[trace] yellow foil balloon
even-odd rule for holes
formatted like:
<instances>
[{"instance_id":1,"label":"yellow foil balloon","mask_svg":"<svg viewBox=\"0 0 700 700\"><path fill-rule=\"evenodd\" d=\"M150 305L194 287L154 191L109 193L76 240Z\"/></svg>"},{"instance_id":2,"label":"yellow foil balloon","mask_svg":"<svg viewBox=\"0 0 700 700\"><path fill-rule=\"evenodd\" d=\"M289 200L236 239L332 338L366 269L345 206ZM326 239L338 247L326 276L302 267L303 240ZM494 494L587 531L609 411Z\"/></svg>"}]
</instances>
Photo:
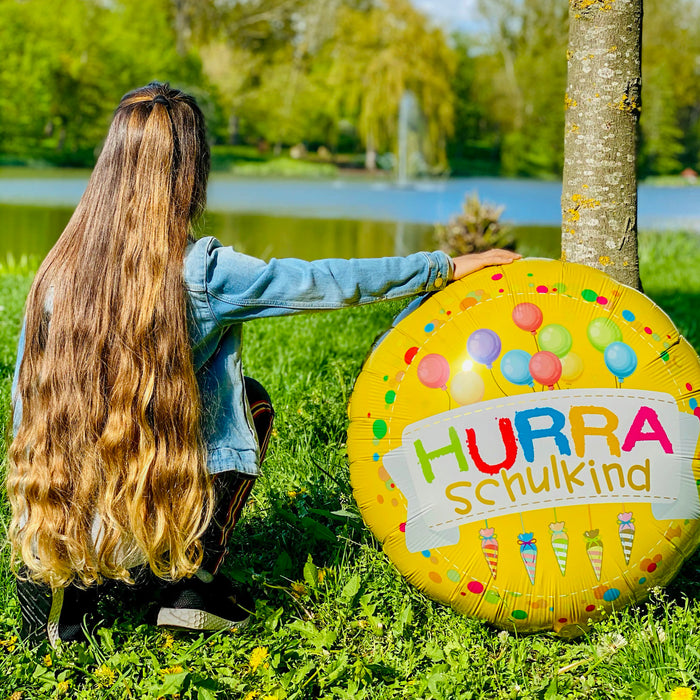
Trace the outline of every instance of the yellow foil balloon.
<instances>
[{"instance_id":1,"label":"yellow foil balloon","mask_svg":"<svg viewBox=\"0 0 700 700\"><path fill-rule=\"evenodd\" d=\"M575 636L612 609L644 599L650 587L667 584L700 542L700 454L699 359L665 314L647 298L592 268L547 260L523 260L501 268L488 268L446 287L400 318L369 355L351 398L348 445L354 494L364 518L400 572L425 593L458 611L519 632L554 630L564 637ZM571 338L571 349L562 359L539 344L538 330L556 324ZM441 370L440 377L426 376L426 357ZM617 358L622 350L627 364L622 375ZM606 337L599 329L616 329Z\"/></svg>"},{"instance_id":2,"label":"yellow foil balloon","mask_svg":"<svg viewBox=\"0 0 700 700\"><path fill-rule=\"evenodd\" d=\"M483 398L485 391L485 387L484 380L476 372L470 371L463 371L456 374L450 385L449 390L450 394L458 404L465 405L478 402Z\"/></svg>"},{"instance_id":3,"label":"yellow foil balloon","mask_svg":"<svg viewBox=\"0 0 700 700\"><path fill-rule=\"evenodd\" d=\"M580 356L573 352L569 352L561 361L562 367L562 372L561 379L566 382L573 382L583 375L584 368L583 361Z\"/></svg>"}]
</instances>

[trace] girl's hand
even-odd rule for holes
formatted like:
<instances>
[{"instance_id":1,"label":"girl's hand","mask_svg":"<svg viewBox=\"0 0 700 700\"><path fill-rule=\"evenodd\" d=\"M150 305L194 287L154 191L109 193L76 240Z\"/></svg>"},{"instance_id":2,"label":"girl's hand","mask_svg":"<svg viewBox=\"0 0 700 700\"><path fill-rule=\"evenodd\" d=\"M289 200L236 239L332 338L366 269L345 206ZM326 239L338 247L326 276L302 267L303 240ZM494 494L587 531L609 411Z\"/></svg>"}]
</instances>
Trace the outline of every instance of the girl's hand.
<instances>
[{"instance_id":1,"label":"girl's hand","mask_svg":"<svg viewBox=\"0 0 700 700\"><path fill-rule=\"evenodd\" d=\"M453 258L454 267L453 280L457 280L481 269L488 266L509 264L522 257L520 254L507 250L499 249L493 249L487 251L460 256Z\"/></svg>"}]
</instances>

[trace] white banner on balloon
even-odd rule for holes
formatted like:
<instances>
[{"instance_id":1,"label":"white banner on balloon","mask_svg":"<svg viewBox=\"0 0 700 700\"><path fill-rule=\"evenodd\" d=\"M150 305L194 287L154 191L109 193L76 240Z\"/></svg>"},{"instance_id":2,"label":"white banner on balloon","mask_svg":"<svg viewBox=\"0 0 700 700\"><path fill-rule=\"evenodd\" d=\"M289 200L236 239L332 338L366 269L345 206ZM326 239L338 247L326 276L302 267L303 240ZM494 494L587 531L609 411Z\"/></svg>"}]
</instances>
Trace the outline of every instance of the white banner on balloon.
<instances>
[{"instance_id":1,"label":"white banner on balloon","mask_svg":"<svg viewBox=\"0 0 700 700\"><path fill-rule=\"evenodd\" d=\"M483 402L445 412L406 426L402 434L402 446L384 455L383 464L407 500L406 544L411 552L459 542L459 526L507 514L572 505L603 503L649 503L656 519L693 518L700 516L700 503L692 467L700 426L697 417L679 411L675 400L667 393L613 389L539 392Z\"/></svg>"}]
</instances>

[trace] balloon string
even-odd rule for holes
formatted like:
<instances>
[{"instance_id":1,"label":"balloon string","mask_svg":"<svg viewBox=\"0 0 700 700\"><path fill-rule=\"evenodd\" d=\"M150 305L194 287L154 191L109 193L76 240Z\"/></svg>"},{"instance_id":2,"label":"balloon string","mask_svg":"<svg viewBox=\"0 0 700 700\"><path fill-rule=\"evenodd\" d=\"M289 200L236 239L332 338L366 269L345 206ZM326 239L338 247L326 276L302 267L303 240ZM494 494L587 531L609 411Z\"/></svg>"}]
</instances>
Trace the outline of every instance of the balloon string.
<instances>
[{"instance_id":1,"label":"balloon string","mask_svg":"<svg viewBox=\"0 0 700 700\"><path fill-rule=\"evenodd\" d=\"M504 396L508 396L508 395L502 388L499 384L496 379L492 368L488 371L490 371L493 381Z\"/></svg>"}]
</instances>

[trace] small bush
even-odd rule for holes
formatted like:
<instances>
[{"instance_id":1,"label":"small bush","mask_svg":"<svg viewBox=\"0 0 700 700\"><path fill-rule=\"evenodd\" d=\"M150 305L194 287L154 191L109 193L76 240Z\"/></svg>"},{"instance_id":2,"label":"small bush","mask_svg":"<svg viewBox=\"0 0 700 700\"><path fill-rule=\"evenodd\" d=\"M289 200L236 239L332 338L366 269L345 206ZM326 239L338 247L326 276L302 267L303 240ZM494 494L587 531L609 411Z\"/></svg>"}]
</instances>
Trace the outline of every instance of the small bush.
<instances>
[{"instance_id":1,"label":"small bush","mask_svg":"<svg viewBox=\"0 0 700 700\"><path fill-rule=\"evenodd\" d=\"M446 225L438 224L435 228L435 238L441 249L450 255L462 255L494 248L514 248L514 238L509 227L499 221L505 207L479 201L477 193L472 193L465 198L462 213L455 216Z\"/></svg>"}]
</instances>

